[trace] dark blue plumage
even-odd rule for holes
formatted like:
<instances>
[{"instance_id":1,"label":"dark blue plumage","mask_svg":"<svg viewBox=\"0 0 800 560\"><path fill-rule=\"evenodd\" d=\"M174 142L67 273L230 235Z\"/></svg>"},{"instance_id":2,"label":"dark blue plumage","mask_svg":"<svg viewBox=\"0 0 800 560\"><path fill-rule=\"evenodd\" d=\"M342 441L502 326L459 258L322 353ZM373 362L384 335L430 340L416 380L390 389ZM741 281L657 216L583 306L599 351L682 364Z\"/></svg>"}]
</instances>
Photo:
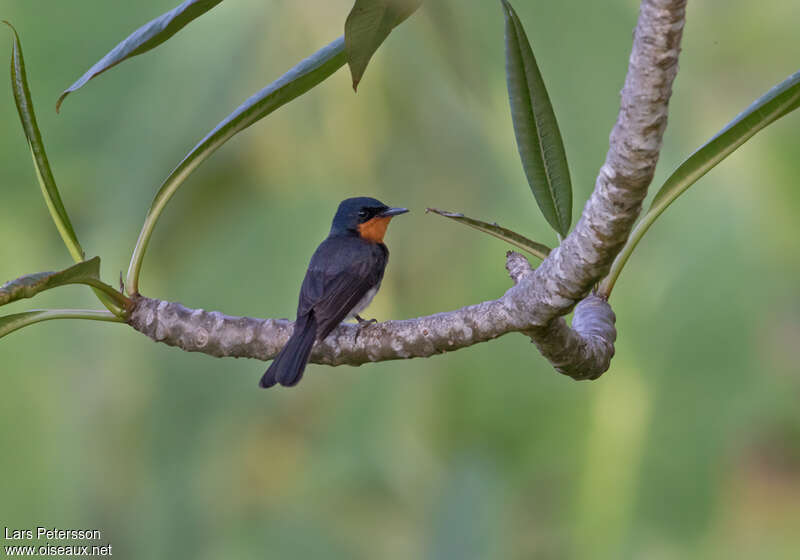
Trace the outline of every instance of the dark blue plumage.
<instances>
[{"instance_id":1,"label":"dark blue plumage","mask_svg":"<svg viewBox=\"0 0 800 560\"><path fill-rule=\"evenodd\" d=\"M320 244L311 259L300 291L295 329L289 340L262 377L260 387L269 388L277 383L291 387L300 381L315 341L322 340L344 320L358 315L368 305L380 286L390 251L382 241L388 223L393 216L407 212L405 208L391 208L373 198L360 197L343 200L339 206L328 237Z\"/></svg>"}]
</instances>

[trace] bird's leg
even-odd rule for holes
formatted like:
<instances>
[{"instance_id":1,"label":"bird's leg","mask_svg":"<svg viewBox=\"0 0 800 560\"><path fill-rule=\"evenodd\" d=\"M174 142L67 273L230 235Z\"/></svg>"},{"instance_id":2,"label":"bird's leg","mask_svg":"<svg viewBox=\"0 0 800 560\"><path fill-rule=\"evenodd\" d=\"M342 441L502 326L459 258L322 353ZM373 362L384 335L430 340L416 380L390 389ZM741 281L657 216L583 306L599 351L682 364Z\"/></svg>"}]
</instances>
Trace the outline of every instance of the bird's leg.
<instances>
[{"instance_id":1,"label":"bird's leg","mask_svg":"<svg viewBox=\"0 0 800 560\"><path fill-rule=\"evenodd\" d=\"M367 324L378 323L377 319L373 318L369 320L367 320L363 319L360 315L356 314L354 317L357 321L360 327L361 326Z\"/></svg>"},{"instance_id":2,"label":"bird's leg","mask_svg":"<svg viewBox=\"0 0 800 560\"><path fill-rule=\"evenodd\" d=\"M355 314L354 317L358 322L357 329L355 335L354 343L357 342L359 334L361 333L362 329L370 324L379 322L375 319L365 320L357 314Z\"/></svg>"}]
</instances>

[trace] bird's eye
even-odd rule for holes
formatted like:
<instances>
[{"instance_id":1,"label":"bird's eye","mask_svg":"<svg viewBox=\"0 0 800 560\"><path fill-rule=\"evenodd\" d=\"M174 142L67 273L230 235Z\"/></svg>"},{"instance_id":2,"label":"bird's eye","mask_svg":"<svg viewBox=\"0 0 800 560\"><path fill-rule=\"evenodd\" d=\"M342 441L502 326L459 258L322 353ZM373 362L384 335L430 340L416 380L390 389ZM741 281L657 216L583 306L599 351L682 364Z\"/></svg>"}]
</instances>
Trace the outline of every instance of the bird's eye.
<instances>
[{"instance_id":1,"label":"bird's eye","mask_svg":"<svg viewBox=\"0 0 800 560\"><path fill-rule=\"evenodd\" d=\"M366 218L368 215L368 211L364 209L361 209L358 214L359 218Z\"/></svg>"}]
</instances>

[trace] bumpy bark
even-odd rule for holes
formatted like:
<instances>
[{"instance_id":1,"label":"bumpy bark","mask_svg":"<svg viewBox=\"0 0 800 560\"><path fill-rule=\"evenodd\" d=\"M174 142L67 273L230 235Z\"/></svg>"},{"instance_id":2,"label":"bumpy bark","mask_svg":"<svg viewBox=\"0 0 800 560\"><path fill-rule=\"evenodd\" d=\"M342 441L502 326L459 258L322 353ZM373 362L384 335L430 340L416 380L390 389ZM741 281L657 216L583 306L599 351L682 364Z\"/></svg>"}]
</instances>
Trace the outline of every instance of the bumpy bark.
<instances>
[{"instance_id":1,"label":"bumpy bark","mask_svg":"<svg viewBox=\"0 0 800 560\"><path fill-rule=\"evenodd\" d=\"M595 379L608 369L614 350L616 335L614 314L606 301L588 293L605 274L629 235L655 171L667 122L668 104L677 68L687 0L642 0L617 121L611 133L609 149L590 198L576 227L535 271L518 253L509 253L506 265L515 285L499 299L425 317L360 326L343 324L313 349L311 360L316 363L357 365L367 362L429 356L487 341L512 331L527 334L558 371L576 379ZM215 356L251 357L266 360L275 357L293 329L291 321L226 316L220 313L189 309L177 304L137 296L129 324L155 340L185 349ZM574 309L571 329L562 317Z\"/></svg>"},{"instance_id":2,"label":"bumpy bark","mask_svg":"<svg viewBox=\"0 0 800 560\"><path fill-rule=\"evenodd\" d=\"M516 320L524 293L511 289L500 299L463 308L459 310L414 319L362 325L342 324L329 336L315 345L311 358L312 362L334 365L358 365L369 362L429 356L455 350L512 332L523 332L533 338L544 354L559 371L577 379L594 379L608 368L616 336L613 313L605 300L592 295L577 305L571 330L561 318L547 328ZM219 357L247 357L267 360L274 357L286 342L293 328L293 323L284 319L264 319L228 316L219 312L189 309L178 303L140 297L135 298L134 309L129 322L137 330L158 341L190 351L200 352ZM528 262L521 254L508 252L507 269L517 283L533 273Z\"/></svg>"}]
</instances>

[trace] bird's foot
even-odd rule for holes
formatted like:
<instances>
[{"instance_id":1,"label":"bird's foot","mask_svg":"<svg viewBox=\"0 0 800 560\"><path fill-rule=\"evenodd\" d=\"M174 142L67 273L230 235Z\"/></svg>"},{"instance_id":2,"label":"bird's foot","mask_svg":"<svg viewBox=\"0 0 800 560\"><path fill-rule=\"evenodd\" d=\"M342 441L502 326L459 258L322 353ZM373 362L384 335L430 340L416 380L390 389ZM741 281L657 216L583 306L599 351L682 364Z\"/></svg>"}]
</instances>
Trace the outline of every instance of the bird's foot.
<instances>
[{"instance_id":1,"label":"bird's foot","mask_svg":"<svg viewBox=\"0 0 800 560\"><path fill-rule=\"evenodd\" d=\"M353 317L358 321L357 329L355 334L354 343L357 343L360 334L363 328L371 324L379 322L375 318L367 320L364 319L357 314Z\"/></svg>"},{"instance_id":2,"label":"bird's foot","mask_svg":"<svg viewBox=\"0 0 800 560\"><path fill-rule=\"evenodd\" d=\"M373 318L368 320L363 319L360 315L356 314L354 317L357 321L359 325L360 326L364 326L369 324L378 323L377 319Z\"/></svg>"}]
</instances>

